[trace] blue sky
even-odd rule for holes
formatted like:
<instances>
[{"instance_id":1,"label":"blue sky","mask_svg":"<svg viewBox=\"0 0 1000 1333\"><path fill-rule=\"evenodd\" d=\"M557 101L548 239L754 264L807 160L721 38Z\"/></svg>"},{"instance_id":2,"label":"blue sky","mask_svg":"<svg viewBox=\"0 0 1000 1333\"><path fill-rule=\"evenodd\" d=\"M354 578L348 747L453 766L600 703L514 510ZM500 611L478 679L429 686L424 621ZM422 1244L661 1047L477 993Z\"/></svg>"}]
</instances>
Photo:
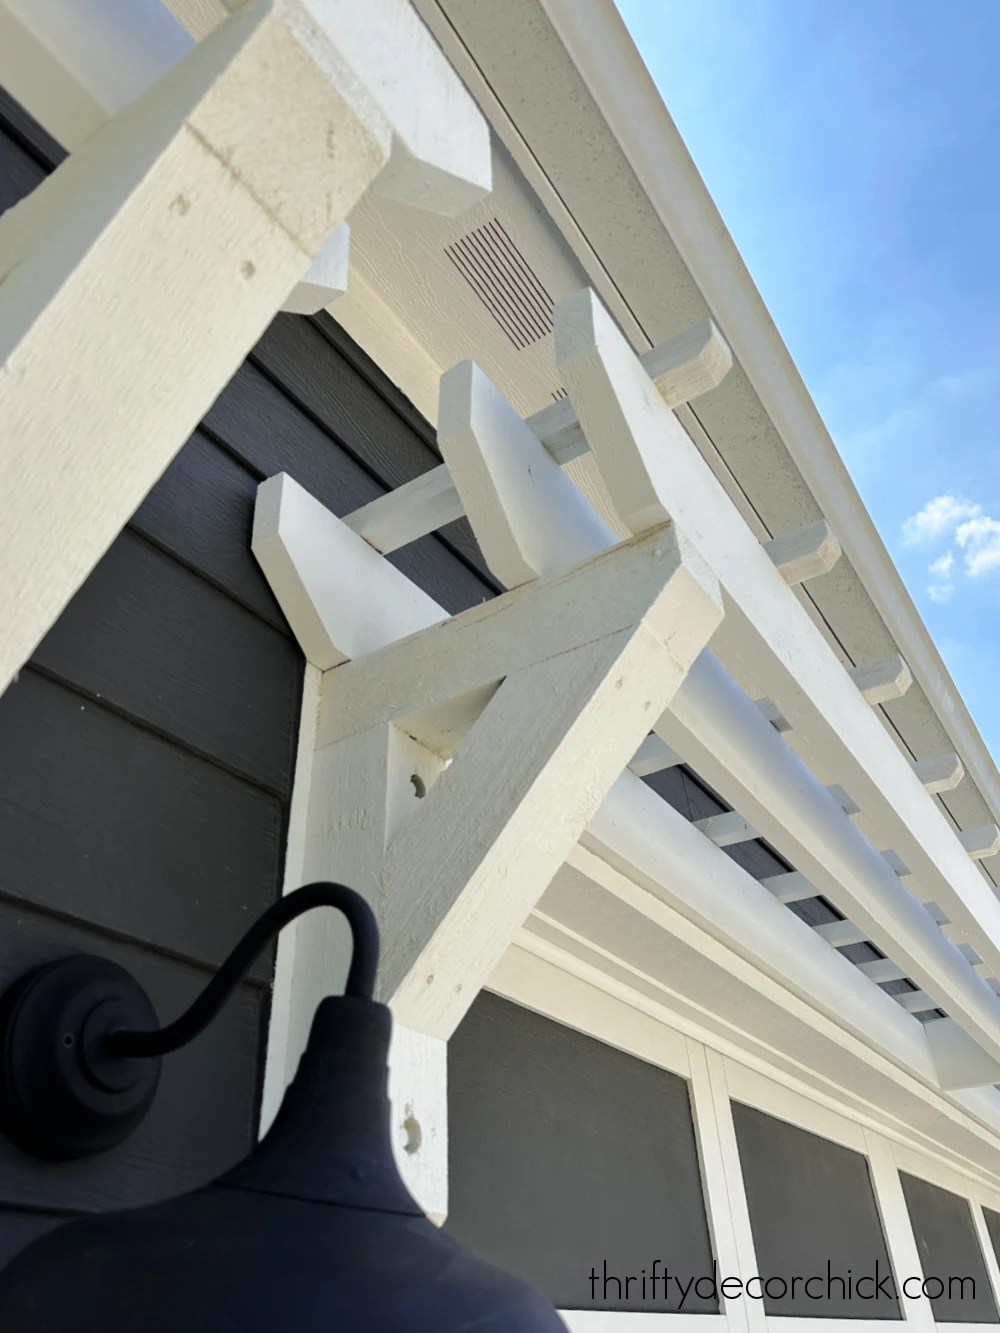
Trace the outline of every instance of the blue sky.
<instances>
[{"instance_id":1,"label":"blue sky","mask_svg":"<svg viewBox=\"0 0 1000 1333\"><path fill-rule=\"evenodd\" d=\"M916 0L618 0L620 10L856 482L995 759L1000 760L1000 692L994 683L1000 636L1000 282L996 254L1000 231L1000 0L962 0L950 6Z\"/></svg>"}]
</instances>

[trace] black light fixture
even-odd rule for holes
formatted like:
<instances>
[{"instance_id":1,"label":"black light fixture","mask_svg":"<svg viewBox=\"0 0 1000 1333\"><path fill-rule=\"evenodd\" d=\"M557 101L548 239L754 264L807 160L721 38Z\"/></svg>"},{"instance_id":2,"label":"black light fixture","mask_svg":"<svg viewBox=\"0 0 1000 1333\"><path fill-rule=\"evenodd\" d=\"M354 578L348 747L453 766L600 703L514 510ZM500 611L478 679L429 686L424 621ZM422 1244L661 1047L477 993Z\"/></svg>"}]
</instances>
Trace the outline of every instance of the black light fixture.
<instances>
[{"instance_id":1,"label":"black light fixture","mask_svg":"<svg viewBox=\"0 0 1000 1333\"><path fill-rule=\"evenodd\" d=\"M372 1000L380 945L374 916L362 897L338 884L314 884L291 893L261 916L187 1013L161 1030L149 1000L130 974L104 959L82 956L59 960L21 978L0 1001L0 1126L23 1151L48 1159L69 1160L105 1150L128 1137L155 1097L161 1057L185 1045L211 1021L265 944L290 920L317 906L337 907L350 923L355 947L345 995L321 1001L297 1072L270 1131L240 1164L201 1189L163 1204L96 1216L61 1226L23 1251L0 1276L0 1328L5 1333L324 1333L542 1333L565 1329L555 1312L533 1289L466 1250L427 1219L400 1179L392 1154L386 1077L391 1011Z\"/></svg>"}]
</instances>

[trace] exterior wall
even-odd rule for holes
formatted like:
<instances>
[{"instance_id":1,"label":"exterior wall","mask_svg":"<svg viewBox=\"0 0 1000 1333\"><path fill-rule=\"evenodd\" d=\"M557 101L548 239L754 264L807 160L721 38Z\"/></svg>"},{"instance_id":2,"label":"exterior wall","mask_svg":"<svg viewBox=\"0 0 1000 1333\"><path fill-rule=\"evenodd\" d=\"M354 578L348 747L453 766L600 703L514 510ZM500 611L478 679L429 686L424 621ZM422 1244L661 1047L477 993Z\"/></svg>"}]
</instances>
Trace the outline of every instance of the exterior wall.
<instances>
[{"instance_id":1,"label":"exterior wall","mask_svg":"<svg viewBox=\"0 0 1000 1333\"><path fill-rule=\"evenodd\" d=\"M893 1137L839 1101L835 1087L822 1101L790 1077L672 1022L612 979L598 980L523 934L461 1024L449 1046L451 1230L491 1258L527 1276L561 1307L571 1333L683 1333L727 1327L734 1333L808 1333L808 1329L874 1329L902 1321L923 1328L1000 1324L999 1195L986 1181L947 1166L903 1136ZM713 1269L719 1277L801 1279L790 1291L777 1282L750 1298L724 1290L713 1314L710 1287L663 1290L664 1268L685 1282ZM853 1283L876 1270L908 1285L902 1301ZM918 1295L923 1281L944 1276L944 1295L930 1282L926 1300ZM642 1269L649 1281L657 1258L659 1282L642 1293ZM823 1280L804 1294L804 1279L815 1273ZM707 1222L710 1250L700 1250ZM948 1278L975 1280L963 1289ZM834 1277L827 1295L827 1260Z\"/></svg>"},{"instance_id":2,"label":"exterior wall","mask_svg":"<svg viewBox=\"0 0 1000 1333\"><path fill-rule=\"evenodd\" d=\"M146 985L164 1022L187 1005L249 924L280 892L303 672L301 654L249 549L255 486L265 477L286 470L340 515L438 463L425 425L333 324L282 316L276 321L0 702L0 988L34 965L70 952L95 952L118 960ZM0 1137L0 1264L45 1228L77 1212L143 1203L196 1186L242 1155L255 1134L273 955L261 960L217 1022L191 1047L167 1059L157 1102L143 1127L122 1148L88 1162L50 1166L25 1158ZM456 526L448 542L431 537L399 554L400 567L450 609L459 610L492 594L493 589L472 567L477 556L468 531ZM0 206L9 207L36 185L61 154L10 102L0 105Z\"/></svg>"}]
</instances>

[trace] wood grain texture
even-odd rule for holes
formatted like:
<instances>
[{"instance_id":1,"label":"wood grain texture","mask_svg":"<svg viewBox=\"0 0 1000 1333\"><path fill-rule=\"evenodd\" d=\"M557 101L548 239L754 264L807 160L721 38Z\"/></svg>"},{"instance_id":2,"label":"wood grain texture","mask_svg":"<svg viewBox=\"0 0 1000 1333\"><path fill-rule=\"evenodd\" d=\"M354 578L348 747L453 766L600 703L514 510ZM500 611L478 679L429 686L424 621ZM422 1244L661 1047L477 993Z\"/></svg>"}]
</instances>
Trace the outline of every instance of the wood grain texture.
<instances>
[{"instance_id":1,"label":"wood grain texture","mask_svg":"<svg viewBox=\"0 0 1000 1333\"><path fill-rule=\"evenodd\" d=\"M242 985L207 1031L189 1046L165 1059L157 1097L147 1119L128 1141L105 1155L70 1164L43 1164L20 1153L0 1136L0 1204L65 1209L93 1210L135 1205L194 1188L234 1162L251 1145L255 1108L259 1034L266 991L257 986ZM162 1021L175 1016L194 999L208 978L208 973L14 904L0 902L0 987L4 987L29 968L71 953L89 952L113 959L131 972L146 989Z\"/></svg>"},{"instance_id":2,"label":"wood grain texture","mask_svg":"<svg viewBox=\"0 0 1000 1333\"><path fill-rule=\"evenodd\" d=\"M119 537L39 647L33 660L44 670L285 798L290 792L301 683L301 655L296 644L137 535L126 531Z\"/></svg>"},{"instance_id":3,"label":"wood grain texture","mask_svg":"<svg viewBox=\"0 0 1000 1333\"><path fill-rule=\"evenodd\" d=\"M29 669L0 701L0 735L4 740L0 768L0 892L8 899L39 906L171 953L217 966L243 932L276 896L283 850L284 818L282 802L177 746L155 736ZM266 956L255 967L259 979L270 975Z\"/></svg>"}]
</instances>

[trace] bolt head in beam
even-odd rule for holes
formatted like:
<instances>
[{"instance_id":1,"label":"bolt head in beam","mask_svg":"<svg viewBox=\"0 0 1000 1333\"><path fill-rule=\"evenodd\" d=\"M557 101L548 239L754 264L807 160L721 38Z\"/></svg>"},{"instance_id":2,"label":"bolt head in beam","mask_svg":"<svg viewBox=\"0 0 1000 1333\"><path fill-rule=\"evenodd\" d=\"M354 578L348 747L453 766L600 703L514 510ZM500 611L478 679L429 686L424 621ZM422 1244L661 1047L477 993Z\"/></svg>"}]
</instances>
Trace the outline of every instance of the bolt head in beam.
<instances>
[{"instance_id":1,"label":"bolt head in beam","mask_svg":"<svg viewBox=\"0 0 1000 1333\"><path fill-rule=\"evenodd\" d=\"M350 225L345 221L339 225L309 267L304 277L295 287L282 306L283 312L307 315L318 313L347 291L350 241Z\"/></svg>"},{"instance_id":2,"label":"bolt head in beam","mask_svg":"<svg viewBox=\"0 0 1000 1333\"><path fill-rule=\"evenodd\" d=\"M827 521L820 519L763 544L764 548L786 583L792 586L817 577L829 571L838 561L842 553L840 543Z\"/></svg>"},{"instance_id":3,"label":"bolt head in beam","mask_svg":"<svg viewBox=\"0 0 1000 1333\"><path fill-rule=\"evenodd\" d=\"M979 860L994 856L1000 849L1000 828L995 824L986 824L969 829L960 831L957 835L960 842L971 858L975 860Z\"/></svg>"},{"instance_id":4,"label":"bolt head in beam","mask_svg":"<svg viewBox=\"0 0 1000 1333\"><path fill-rule=\"evenodd\" d=\"M916 761L912 764L913 770L921 783L930 794L934 794L955 789L963 779L965 772L962 761L956 753L948 752Z\"/></svg>"},{"instance_id":5,"label":"bolt head in beam","mask_svg":"<svg viewBox=\"0 0 1000 1333\"><path fill-rule=\"evenodd\" d=\"M902 697L912 684L912 673L901 655L895 653L868 664L851 668L848 673L868 703L874 706Z\"/></svg>"}]
</instances>

